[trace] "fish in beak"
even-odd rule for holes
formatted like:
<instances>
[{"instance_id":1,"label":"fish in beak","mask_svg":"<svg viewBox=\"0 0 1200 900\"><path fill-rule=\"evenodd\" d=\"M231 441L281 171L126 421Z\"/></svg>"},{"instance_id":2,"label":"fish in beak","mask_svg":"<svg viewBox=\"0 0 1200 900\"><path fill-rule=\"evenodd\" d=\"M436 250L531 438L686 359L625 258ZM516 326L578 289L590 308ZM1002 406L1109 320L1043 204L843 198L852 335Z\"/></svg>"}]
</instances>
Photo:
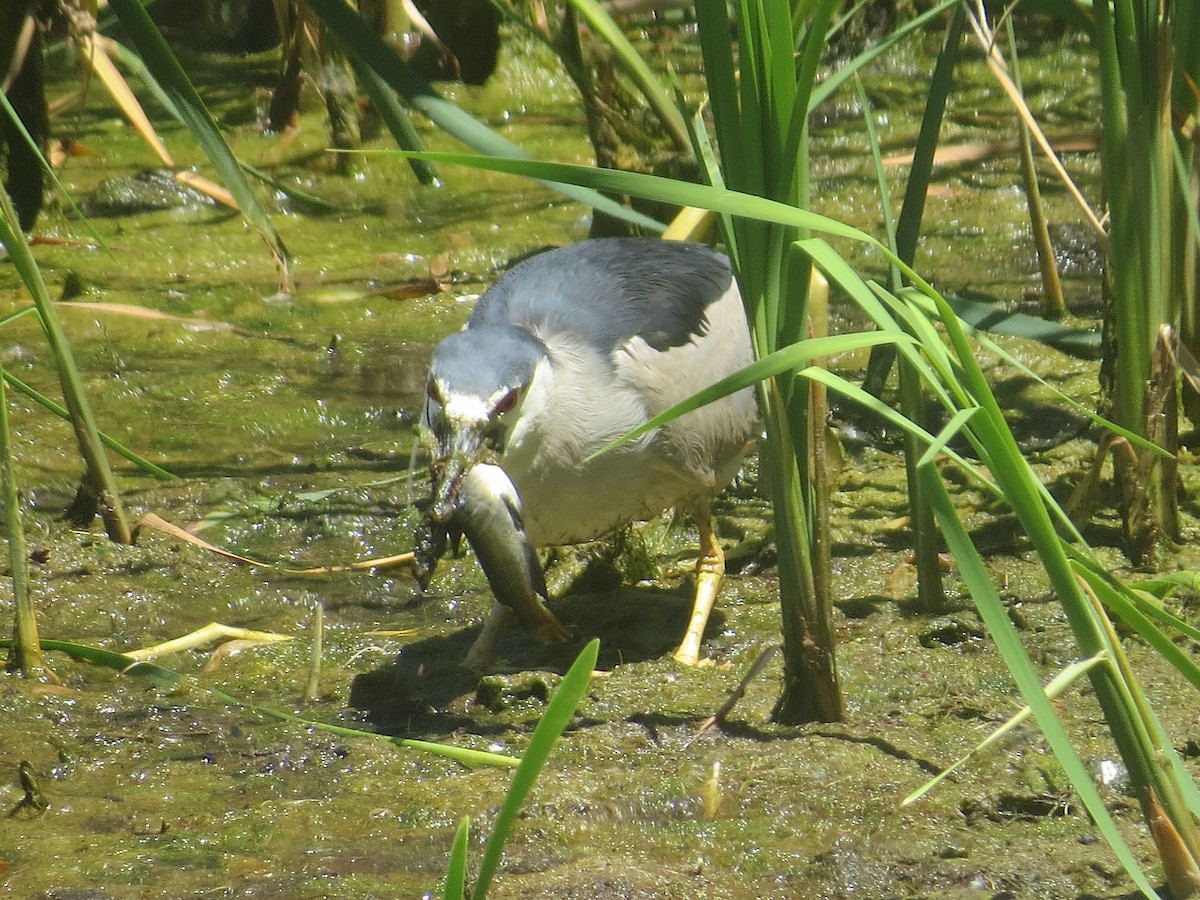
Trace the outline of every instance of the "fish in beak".
<instances>
[{"instance_id":1,"label":"fish in beak","mask_svg":"<svg viewBox=\"0 0 1200 900\"><path fill-rule=\"evenodd\" d=\"M456 496L445 519L440 521L431 514L424 519L418 530L415 573L422 590L426 587L449 540L465 536L475 553L498 603L513 610L524 627L535 639L544 642L565 642L569 636L564 626L544 604L547 594L543 570L523 525L519 496L507 473L499 466L481 463L470 467L457 478Z\"/></svg>"},{"instance_id":2,"label":"fish in beak","mask_svg":"<svg viewBox=\"0 0 1200 900\"><path fill-rule=\"evenodd\" d=\"M479 464L471 468L462 479L460 500L453 518L454 527L461 530L474 550L497 601L515 612L523 627L537 640L548 643L566 641L569 636L563 625L544 604L547 594L543 570L523 525L519 494L505 471L497 465Z\"/></svg>"}]
</instances>

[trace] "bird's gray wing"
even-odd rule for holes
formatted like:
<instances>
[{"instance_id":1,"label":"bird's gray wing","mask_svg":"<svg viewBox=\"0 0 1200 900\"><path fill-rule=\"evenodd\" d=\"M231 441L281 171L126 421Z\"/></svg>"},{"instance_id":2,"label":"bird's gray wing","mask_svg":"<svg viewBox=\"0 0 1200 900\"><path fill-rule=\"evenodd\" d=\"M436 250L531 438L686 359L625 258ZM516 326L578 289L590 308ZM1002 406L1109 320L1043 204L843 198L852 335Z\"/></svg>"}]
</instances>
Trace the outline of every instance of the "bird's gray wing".
<instances>
[{"instance_id":1,"label":"bird's gray wing","mask_svg":"<svg viewBox=\"0 0 1200 900\"><path fill-rule=\"evenodd\" d=\"M707 308L725 293L733 279L729 263L724 256L702 245L654 239L615 238L591 240L538 254L519 263L499 279L482 297L472 315L468 326L507 323L529 328L545 340L561 333L581 339L603 356L637 336L659 352L682 345L708 332Z\"/></svg>"}]
</instances>

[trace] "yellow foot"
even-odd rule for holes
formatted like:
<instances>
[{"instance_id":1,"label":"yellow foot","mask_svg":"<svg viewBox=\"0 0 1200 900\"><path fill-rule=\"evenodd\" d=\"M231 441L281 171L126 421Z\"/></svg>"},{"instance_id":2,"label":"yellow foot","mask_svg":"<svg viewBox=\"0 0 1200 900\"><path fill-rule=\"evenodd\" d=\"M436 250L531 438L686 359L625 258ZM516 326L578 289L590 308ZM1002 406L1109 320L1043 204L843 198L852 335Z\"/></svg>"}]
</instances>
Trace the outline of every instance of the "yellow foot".
<instances>
[{"instance_id":1,"label":"yellow foot","mask_svg":"<svg viewBox=\"0 0 1200 900\"><path fill-rule=\"evenodd\" d=\"M703 658L698 658L698 651L694 653L685 652L684 648L680 647L673 656L673 659L680 664L685 666L699 668L714 668L718 664L712 659L707 657Z\"/></svg>"}]
</instances>

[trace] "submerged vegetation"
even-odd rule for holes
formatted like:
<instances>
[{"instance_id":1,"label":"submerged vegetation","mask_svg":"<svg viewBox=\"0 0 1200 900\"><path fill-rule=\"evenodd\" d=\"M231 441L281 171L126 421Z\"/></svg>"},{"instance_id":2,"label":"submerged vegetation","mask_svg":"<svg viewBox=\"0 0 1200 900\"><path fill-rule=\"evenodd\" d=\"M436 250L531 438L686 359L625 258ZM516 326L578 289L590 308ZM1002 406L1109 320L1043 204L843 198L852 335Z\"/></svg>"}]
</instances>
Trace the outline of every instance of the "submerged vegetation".
<instances>
[{"instance_id":1,"label":"submerged vegetation","mask_svg":"<svg viewBox=\"0 0 1200 900\"><path fill-rule=\"evenodd\" d=\"M269 711L309 702L306 716L479 749L550 748L537 720L560 732L581 712L531 800L495 892L523 896L946 895L983 890L1061 896L1194 891L1200 880L1196 786L1195 560L1169 542L1195 527L1193 463L1176 424L1192 365L1198 249L1196 118L1196 13L1130 0L987 20L981 7L944 3L831 66L829 39L843 28L840 2L741 4L734 46L724 3L697 4L705 84L688 79L676 114L663 110L670 76L630 56L696 27L685 17L645 25L639 52L598 6L581 1L514 31L499 74L485 88L435 90L342 4L312 3L402 147L424 143L444 185L424 188L395 156L362 156L353 179L338 179L311 116L293 143L231 124L247 97L226 92L231 67L266 86L276 80L277 55L180 64L138 4L113 4L147 67L140 79L169 116L153 117L163 163L208 161L245 219L206 205L82 223L77 200L108 174L127 176L129 143L97 100L59 122L99 164L71 160L31 252L17 212L6 207L0 236L11 257L7 368L13 440L0 419L20 670L44 673L35 683L5 680L12 809L0 875L44 891L101 880L151 896L243 889L365 897L443 887L444 897L486 894L529 779L503 805L499 777L369 749L361 739L277 724ZM761 360L729 388L759 382L768 425L758 469L769 504L745 484L724 510L747 570L725 590L726 628L708 639L717 670L678 671L661 659L680 598L645 587L616 589L596 564L560 606L610 675L588 685L582 661L546 707L577 649L539 650L515 635L506 650L524 674L474 679L454 666L488 598L468 559L458 562L421 607L404 607L405 573L330 574L329 567L410 547L414 517L401 479L418 401L425 345L463 320L457 299L528 249L582 237L578 199L653 228L604 194L714 210L743 288ZM1058 175L1028 157L1049 222L1105 263L1066 283L1089 297L1055 339L1096 349L1086 332L1103 318L1111 383L1101 420L1092 366L1038 347L1048 323L1006 314L1044 277L1011 202L1019 166L994 128L966 150L996 161L934 168L986 116L1068 144L1098 96L1106 108L1100 160L1087 148L1071 162L1086 195L1108 198L1112 230L1089 238ZM593 168L598 97L589 97L587 146L576 94L618 80L675 134L683 122L703 185ZM105 652L161 642L214 619L244 628L194 679L159 680L149 694L97 668ZM264 565L249 569L148 533L145 514L156 513ZM764 682L736 683L779 635L778 595L784 615L783 698ZM1013 682L1029 710L914 807L900 804L1018 711ZM32 408L57 380L83 458L82 488L58 422ZM504 160L465 157L440 133L385 112L392 89L446 132ZM896 380L861 389L864 352L886 343L899 361ZM37 654L38 635L93 644L90 666ZM496 834L476 871L462 814L496 818ZM58 512L85 524L100 510L114 545L66 530ZM735 687L749 696L702 735L698 726ZM103 445L170 470L122 467L112 475ZM817 268L835 288L827 317L810 288ZM1064 58L1094 74L1091 85L1061 84ZM981 290L1008 303L983 310L952 294ZM997 77L1017 108L982 100ZM519 186L490 170L533 176L554 190ZM885 150L916 148L907 168L886 165ZM840 444L826 430L825 392L832 392ZM672 536L651 525L640 540L670 548ZM241 220L266 239L271 252L257 256ZM122 504L144 514L137 546ZM997 62L994 28L1009 34L1007 62ZM1106 452L1114 459L1115 493L1101 479ZM255 646L265 632L311 637ZM104 806L113 796L138 808L126 817ZM1128 376L1130 351L1154 372ZM940 43L921 29L951 22ZM116 43L83 45L123 59ZM72 839L96 851L72 861Z\"/></svg>"}]
</instances>

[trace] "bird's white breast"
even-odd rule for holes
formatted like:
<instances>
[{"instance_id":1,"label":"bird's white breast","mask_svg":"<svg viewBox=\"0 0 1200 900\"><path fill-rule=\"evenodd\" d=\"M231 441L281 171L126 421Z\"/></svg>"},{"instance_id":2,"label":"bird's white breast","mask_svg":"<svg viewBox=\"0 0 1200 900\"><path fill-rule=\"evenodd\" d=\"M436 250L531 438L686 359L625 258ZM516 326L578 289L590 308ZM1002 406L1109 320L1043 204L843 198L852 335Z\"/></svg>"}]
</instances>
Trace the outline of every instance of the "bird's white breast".
<instances>
[{"instance_id":1,"label":"bird's white breast","mask_svg":"<svg viewBox=\"0 0 1200 900\"><path fill-rule=\"evenodd\" d=\"M508 436L501 462L520 491L528 534L536 545L565 544L593 539L629 521L649 518L669 507L722 488L737 470L743 444L754 433L754 402L748 391L688 415L703 424L699 437L695 429L668 426L592 459L588 457L666 408L750 360L749 341L709 334L664 352L654 350L638 337L619 348L612 356L602 356L577 339L562 335L539 335L548 347L550 359L539 367L522 401L521 414ZM738 303L733 321L740 321L740 303L735 290L719 302Z\"/></svg>"}]
</instances>

